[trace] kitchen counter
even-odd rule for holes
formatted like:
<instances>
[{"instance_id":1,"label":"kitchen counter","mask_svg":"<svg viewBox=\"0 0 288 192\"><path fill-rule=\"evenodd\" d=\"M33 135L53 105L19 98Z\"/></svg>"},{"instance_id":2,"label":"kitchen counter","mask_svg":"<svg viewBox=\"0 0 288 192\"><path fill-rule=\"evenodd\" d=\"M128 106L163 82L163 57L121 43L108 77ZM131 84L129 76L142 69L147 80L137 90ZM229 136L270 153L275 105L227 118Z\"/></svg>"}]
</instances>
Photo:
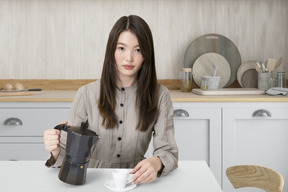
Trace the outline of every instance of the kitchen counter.
<instances>
[{"instance_id":1,"label":"kitchen counter","mask_svg":"<svg viewBox=\"0 0 288 192\"><path fill-rule=\"evenodd\" d=\"M278 96L256 95L240 95L210 96L205 96L197 95L191 92L180 92L180 90L170 90L171 97L173 102L288 102L288 96ZM33 95L27 96L9 96L5 97L1 96L0 98L0 102L72 102L76 92L75 90L54 90L56 91L50 90L45 90L38 92L33 92Z\"/></svg>"},{"instance_id":2,"label":"kitchen counter","mask_svg":"<svg viewBox=\"0 0 288 192\"><path fill-rule=\"evenodd\" d=\"M104 186L105 181L112 179L111 169L88 169L87 172L86 183L83 185L77 186L64 183L58 179L59 168L46 168L43 161L0 161L0 166L1 170L0 175L1 191L17 192L22 191L52 192L57 192L89 191L96 191L107 192L111 191ZM183 191L219 192L222 191L214 176L205 161L179 161L179 168L167 175L158 179L152 183L146 184L138 184L137 187L131 190L137 192L145 192L149 191L153 192L162 191L168 192Z\"/></svg>"}]
</instances>

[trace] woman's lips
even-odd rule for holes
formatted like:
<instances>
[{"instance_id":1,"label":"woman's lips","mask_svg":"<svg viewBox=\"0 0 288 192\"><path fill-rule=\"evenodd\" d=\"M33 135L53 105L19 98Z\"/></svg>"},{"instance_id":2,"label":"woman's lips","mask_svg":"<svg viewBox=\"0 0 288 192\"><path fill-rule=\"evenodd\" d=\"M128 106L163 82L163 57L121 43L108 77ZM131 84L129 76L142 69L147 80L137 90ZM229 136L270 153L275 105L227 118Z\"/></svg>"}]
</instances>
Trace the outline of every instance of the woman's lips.
<instances>
[{"instance_id":1,"label":"woman's lips","mask_svg":"<svg viewBox=\"0 0 288 192\"><path fill-rule=\"evenodd\" d=\"M130 70L132 70L134 67L135 66L129 65L123 65L125 69Z\"/></svg>"}]
</instances>

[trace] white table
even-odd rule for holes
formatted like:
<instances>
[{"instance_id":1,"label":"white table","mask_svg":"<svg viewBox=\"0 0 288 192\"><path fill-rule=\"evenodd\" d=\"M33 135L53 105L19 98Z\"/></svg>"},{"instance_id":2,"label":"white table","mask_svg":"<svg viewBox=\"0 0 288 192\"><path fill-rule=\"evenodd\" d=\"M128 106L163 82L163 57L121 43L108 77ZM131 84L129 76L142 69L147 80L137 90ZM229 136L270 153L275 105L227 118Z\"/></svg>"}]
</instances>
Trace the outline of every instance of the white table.
<instances>
[{"instance_id":1,"label":"white table","mask_svg":"<svg viewBox=\"0 0 288 192\"><path fill-rule=\"evenodd\" d=\"M107 192L112 191L103 186L106 180L112 179L111 169L88 169L87 173L86 184L78 186L66 184L58 179L59 168L46 168L43 161L0 161L0 191L6 192L20 192L25 191L34 192L64 192L83 191L87 192L91 191L96 192ZM189 192L187 191L196 192L222 192L221 188L215 178L205 161L179 161L179 168L175 170L171 173L163 177L159 178L155 181L148 184L138 184L136 188L132 189L133 192L157 192L161 191L170 192Z\"/></svg>"}]
</instances>

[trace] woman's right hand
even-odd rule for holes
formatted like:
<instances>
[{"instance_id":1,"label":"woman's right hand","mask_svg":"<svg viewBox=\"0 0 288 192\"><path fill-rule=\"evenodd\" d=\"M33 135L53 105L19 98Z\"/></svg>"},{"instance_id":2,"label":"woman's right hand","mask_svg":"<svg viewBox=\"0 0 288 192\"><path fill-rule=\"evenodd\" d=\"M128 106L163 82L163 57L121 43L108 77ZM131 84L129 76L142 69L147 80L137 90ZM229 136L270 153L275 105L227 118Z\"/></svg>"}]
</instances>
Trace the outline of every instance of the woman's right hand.
<instances>
[{"instance_id":1,"label":"woman's right hand","mask_svg":"<svg viewBox=\"0 0 288 192\"><path fill-rule=\"evenodd\" d=\"M44 131L43 141L44 139L45 149L50 152L51 152L55 160L57 160L58 157L60 152L60 145L59 147L60 141L60 137L61 131L56 129L49 129L47 130ZM61 122L60 124L66 124L68 123L66 120L65 122Z\"/></svg>"}]
</instances>

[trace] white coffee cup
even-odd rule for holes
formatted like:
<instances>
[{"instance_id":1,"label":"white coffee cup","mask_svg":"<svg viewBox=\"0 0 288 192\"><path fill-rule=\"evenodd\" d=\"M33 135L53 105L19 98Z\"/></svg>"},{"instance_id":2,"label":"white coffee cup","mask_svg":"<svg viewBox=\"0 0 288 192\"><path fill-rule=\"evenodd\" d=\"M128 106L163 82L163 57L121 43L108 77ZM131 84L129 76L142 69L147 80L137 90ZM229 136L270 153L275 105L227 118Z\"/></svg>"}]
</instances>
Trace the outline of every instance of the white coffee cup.
<instances>
[{"instance_id":1,"label":"white coffee cup","mask_svg":"<svg viewBox=\"0 0 288 192\"><path fill-rule=\"evenodd\" d=\"M128 176L129 178L129 170L127 169L115 169L112 171L113 179L115 184L115 188L120 189L124 189L126 187Z\"/></svg>"}]
</instances>

